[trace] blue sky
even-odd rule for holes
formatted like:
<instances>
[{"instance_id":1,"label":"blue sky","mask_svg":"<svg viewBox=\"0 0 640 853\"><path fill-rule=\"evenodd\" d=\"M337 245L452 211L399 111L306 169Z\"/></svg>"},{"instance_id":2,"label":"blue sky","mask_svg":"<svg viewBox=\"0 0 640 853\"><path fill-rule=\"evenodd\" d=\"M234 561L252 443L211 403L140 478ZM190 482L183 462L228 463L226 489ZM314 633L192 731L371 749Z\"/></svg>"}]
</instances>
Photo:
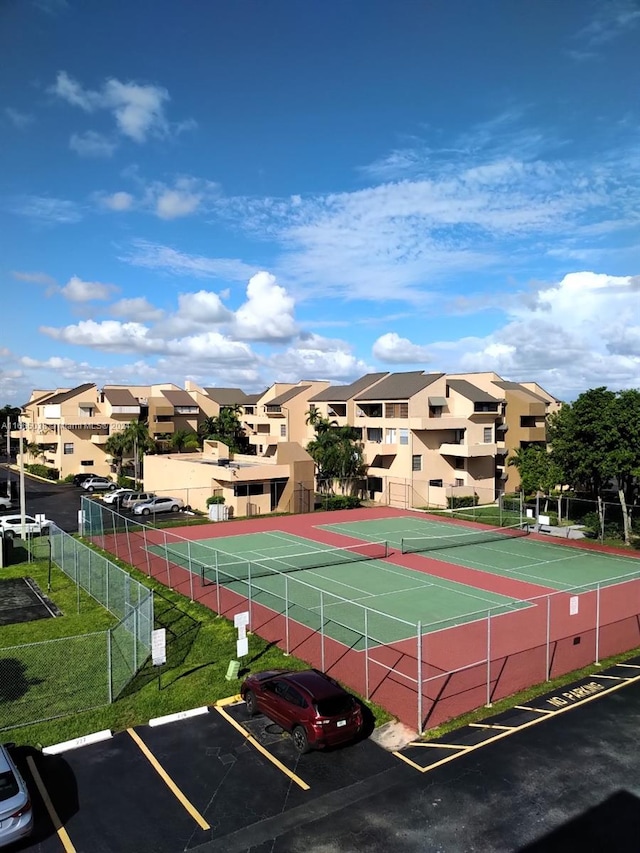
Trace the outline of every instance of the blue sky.
<instances>
[{"instance_id":1,"label":"blue sky","mask_svg":"<svg viewBox=\"0 0 640 853\"><path fill-rule=\"evenodd\" d=\"M345 383L370 370L496 371L509 380L538 382L564 400L597 385L640 387L640 0L484 0L225 1L219 0L8 0L0 5L0 278L3 296L0 329L0 402L23 403L32 391L85 383L197 382L260 391L275 381L319 379Z\"/></svg>"}]
</instances>

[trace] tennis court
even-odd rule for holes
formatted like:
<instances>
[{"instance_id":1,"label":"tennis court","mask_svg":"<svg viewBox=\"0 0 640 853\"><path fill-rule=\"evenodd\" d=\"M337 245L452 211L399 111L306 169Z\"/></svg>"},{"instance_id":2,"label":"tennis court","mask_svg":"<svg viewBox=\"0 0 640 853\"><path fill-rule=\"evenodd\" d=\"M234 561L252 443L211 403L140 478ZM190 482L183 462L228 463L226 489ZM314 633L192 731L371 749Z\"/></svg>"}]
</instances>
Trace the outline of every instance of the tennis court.
<instances>
[{"instance_id":1,"label":"tennis court","mask_svg":"<svg viewBox=\"0 0 640 853\"><path fill-rule=\"evenodd\" d=\"M526 607L527 603L413 570L384 560L389 548L386 542L372 541L360 545L336 548L282 531L274 531L194 541L172 542L170 546L152 545L149 550L198 576L203 584L220 585L278 613L285 613L291 618L352 647L362 648L367 636L370 643L383 645L416 636L417 623L428 624L431 631L476 620L491 612L492 616Z\"/></svg>"},{"instance_id":2,"label":"tennis court","mask_svg":"<svg viewBox=\"0 0 640 853\"><path fill-rule=\"evenodd\" d=\"M560 591L583 587L584 591L618 582L621 578L640 573L640 559L584 549L579 547L522 536L519 527L507 527L488 532L473 526L411 517L392 518L324 525L320 528L365 541L385 538L391 547L406 553L423 553L443 562L535 584Z\"/></svg>"}]
</instances>

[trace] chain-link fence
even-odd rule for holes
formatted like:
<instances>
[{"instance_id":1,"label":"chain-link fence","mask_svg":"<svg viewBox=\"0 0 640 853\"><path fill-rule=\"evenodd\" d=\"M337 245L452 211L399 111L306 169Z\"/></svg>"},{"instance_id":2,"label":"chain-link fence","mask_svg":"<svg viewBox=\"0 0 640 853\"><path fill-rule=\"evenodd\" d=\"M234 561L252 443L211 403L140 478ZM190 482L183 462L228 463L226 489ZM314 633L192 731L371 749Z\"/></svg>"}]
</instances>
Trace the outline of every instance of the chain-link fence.
<instances>
[{"instance_id":1,"label":"chain-link fence","mask_svg":"<svg viewBox=\"0 0 640 853\"><path fill-rule=\"evenodd\" d=\"M26 542L16 541L34 559L48 559L74 581L78 589L77 612L82 612L80 588L118 619L118 624L110 630L82 634L35 643L0 647L0 730L28 724L102 706L116 700L150 655L153 624L153 593L112 562L52 524L48 536L29 537Z\"/></svg>"}]
</instances>

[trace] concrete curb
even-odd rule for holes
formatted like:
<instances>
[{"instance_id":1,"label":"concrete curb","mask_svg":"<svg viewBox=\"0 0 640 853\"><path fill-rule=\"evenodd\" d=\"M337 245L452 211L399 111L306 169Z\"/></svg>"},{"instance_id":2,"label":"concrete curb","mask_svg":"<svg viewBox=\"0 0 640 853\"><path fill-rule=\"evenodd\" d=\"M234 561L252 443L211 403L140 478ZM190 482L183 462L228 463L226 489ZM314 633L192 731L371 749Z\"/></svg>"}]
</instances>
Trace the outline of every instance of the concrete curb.
<instances>
[{"instance_id":1,"label":"concrete curb","mask_svg":"<svg viewBox=\"0 0 640 853\"><path fill-rule=\"evenodd\" d=\"M109 739L113 736L112 730L103 730L94 733L56 744L43 748L42 753L48 755L55 755L63 752L99 742Z\"/></svg>"},{"instance_id":2,"label":"concrete curb","mask_svg":"<svg viewBox=\"0 0 640 853\"><path fill-rule=\"evenodd\" d=\"M209 706L203 706L198 708L174 713L155 718L150 719L148 723L149 727L155 727L177 721L182 720L209 713Z\"/></svg>"}]
</instances>

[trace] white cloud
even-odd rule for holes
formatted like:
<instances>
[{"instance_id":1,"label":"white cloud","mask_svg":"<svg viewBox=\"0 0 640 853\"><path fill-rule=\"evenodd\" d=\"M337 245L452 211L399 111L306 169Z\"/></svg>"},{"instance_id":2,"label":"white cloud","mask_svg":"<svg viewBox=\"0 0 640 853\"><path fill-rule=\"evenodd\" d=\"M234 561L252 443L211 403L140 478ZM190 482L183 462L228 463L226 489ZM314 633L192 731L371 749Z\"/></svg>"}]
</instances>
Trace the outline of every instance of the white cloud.
<instances>
[{"instance_id":1,"label":"white cloud","mask_svg":"<svg viewBox=\"0 0 640 853\"><path fill-rule=\"evenodd\" d=\"M111 157L117 146L115 142L111 140L99 133L89 130L82 134L72 134L69 144L70 148L81 156L98 158L105 157Z\"/></svg>"},{"instance_id":2,"label":"white cloud","mask_svg":"<svg viewBox=\"0 0 640 853\"><path fill-rule=\"evenodd\" d=\"M414 344L406 338L400 337L396 332L390 332L379 337L373 344L372 351L375 358L384 363L399 364L425 363L432 360L428 347Z\"/></svg>"},{"instance_id":3,"label":"white cloud","mask_svg":"<svg viewBox=\"0 0 640 853\"><path fill-rule=\"evenodd\" d=\"M21 112L10 107L5 107L4 112L5 114L14 127L20 130L23 130L30 126L35 120L34 116L30 114Z\"/></svg>"},{"instance_id":4,"label":"white cloud","mask_svg":"<svg viewBox=\"0 0 640 853\"><path fill-rule=\"evenodd\" d=\"M105 207L113 211L120 212L129 210L134 206L135 198L128 192L119 191L109 195L101 196L100 199L100 203Z\"/></svg>"},{"instance_id":5,"label":"white cloud","mask_svg":"<svg viewBox=\"0 0 640 853\"><path fill-rule=\"evenodd\" d=\"M81 210L76 203L68 200L44 196L23 196L17 200L11 208L12 212L41 222L45 224L72 224L81 221L83 217Z\"/></svg>"},{"instance_id":6,"label":"white cloud","mask_svg":"<svg viewBox=\"0 0 640 853\"><path fill-rule=\"evenodd\" d=\"M39 327L42 333L54 339L65 343L113 352L134 352L157 353L166 351L166 342L161 339L152 338L147 327L140 323L134 322L128 322L122 323L115 320L107 320L99 322L92 320L83 320L77 324L59 328L45 326Z\"/></svg>"},{"instance_id":7,"label":"white cloud","mask_svg":"<svg viewBox=\"0 0 640 853\"><path fill-rule=\"evenodd\" d=\"M160 270L175 275L199 278L219 278L235 281L245 281L258 270L238 259L232 258L218 258L187 254L170 247L144 240L133 240L130 253L119 258L135 266L156 270Z\"/></svg>"},{"instance_id":8,"label":"white cloud","mask_svg":"<svg viewBox=\"0 0 640 853\"><path fill-rule=\"evenodd\" d=\"M189 215L195 212L198 208L202 200L202 196L187 189L166 189L158 194L155 206L155 211L158 217L162 219L169 220Z\"/></svg>"},{"instance_id":9,"label":"white cloud","mask_svg":"<svg viewBox=\"0 0 640 853\"><path fill-rule=\"evenodd\" d=\"M119 290L118 286L96 282L85 281L76 276L72 276L67 283L67 284L60 288L60 293L68 300L74 302L85 302L99 300L105 301L111 298L113 294Z\"/></svg>"},{"instance_id":10,"label":"white cloud","mask_svg":"<svg viewBox=\"0 0 640 853\"><path fill-rule=\"evenodd\" d=\"M601 45L635 29L640 23L640 8L635 0L611 0L607 3L595 4L596 11L591 21L576 34L576 38L584 41L592 47Z\"/></svg>"},{"instance_id":11,"label":"white cloud","mask_svg":"<svg viewBox=\"0 0 640 853\"><path fill-rule=\"evenodd\" d=\"M12 271L12 275L15 279L29 283L33 283L49 287L56 287L56 279L46 273L36 272L32 272Z\"/></svg>"},{"instance_id":12,"label":"white cloud","mask_svg":"<svg viewBox=\"0 0 640 853\"><path fill-rule=\"evenodd\" d=\"M154 306L144 297L123 298L109 307L109 312L114 316L140 322L154 322L162 319L165 312L161 309Z\"/></svg>"},{"instance_id":13,"label":"white cloud","mask_svg":"<svg viewBox=\"0 0 640 853\"><path fill-rule=\"evenodd\" d=\"M237 311L235 317L235 333L240 339L261 341L288 340L297 334L298 328L294 318L294 301L284 288L277 284L275 276L265 271L261 271L252 276L247 287L247 300Z\"/></svg>"},{"instance_id":14,"label":"white cloud","mask_svg":"<svg viewBox=\"0 0 640 853\"><path fill-rule=\"evenodd\" d=\"M178 316L201 324L220 323L229 321L232 317L232 313L224 306L218 294L210 291L201 290L194 293L181 293L178 298Z\"/></svg>"},{"instance_id":15,"label":"white cloud","mask_svg":"<svg viewBox=\"0 0 640 853\"><path fill-rule=\"evenodd\" d=\"M165 105L170 99L168 91L161 86L131 82L123 82L115 78L107 79L100 90L86 89L65 71L60 71L50 91L62 100L89 113L101 110L108 110L112 115L120 134L140 144L145 142L149 137L167 137L172 131L165 114ZM188 122L181 122L178 128L178 133L192 125Z\"/></svg>"},{"instance_id":16,"label":"white cloud","mask_svg":"<svg viewBox=\"0 0 640 853\"><path fill-rule=\"evenodd\" d=\"M19 359L21 364L28 368L39 368L57 370L61 370L70 368L76 365L76 362L71 359L56 356L52 356L45 360L40 360L32 358L28 356L24 356Z\"/></svg>"},{"instance_id":17,"label":"white cloud","mask_svg":"<svg viewBox=\"0 0 640 853\"><path fill-rule=\"evenodd\" d=\"M302 379L327 379L339 382L348 382L371 370L370 366L353 354L350 345L343 341L326 339L316 335L299 337L292 347L288 348L285 352L272 355L269 361L272 374L280 381L296 382Z\"/></svg>"}]
</instances>

